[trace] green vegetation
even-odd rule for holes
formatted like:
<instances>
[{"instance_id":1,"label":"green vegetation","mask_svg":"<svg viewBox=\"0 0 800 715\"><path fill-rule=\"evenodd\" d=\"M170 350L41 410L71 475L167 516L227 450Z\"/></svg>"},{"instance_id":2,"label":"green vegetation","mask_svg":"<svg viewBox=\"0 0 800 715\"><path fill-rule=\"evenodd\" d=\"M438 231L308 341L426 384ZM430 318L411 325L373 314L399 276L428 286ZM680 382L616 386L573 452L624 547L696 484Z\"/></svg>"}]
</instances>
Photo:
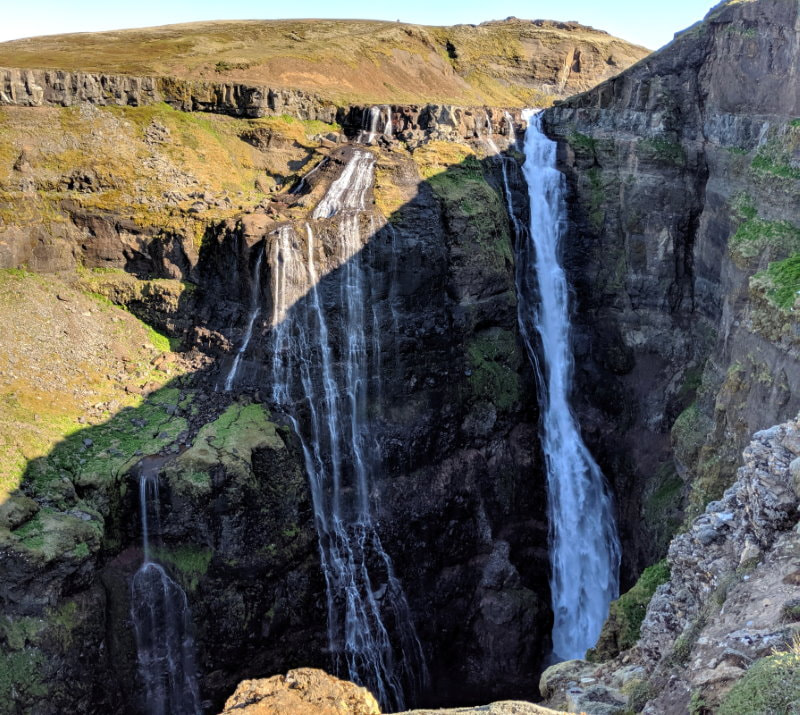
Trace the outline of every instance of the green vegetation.
<instances>
[{"instance_id":1,"label":"green vegetation","mask_svg":"<svg viewBox=\"0 0 800 715\"><path fill-rule=\"evenodd\" d=\"M686 163L686 156L683 148L681 144L659 137L641 139L639 144L639 148L645 155L657 161L678 166L684 166Z\"/></svg>"},{"instance_id":2,"label":"green vegetation","mask_svg":"<svg viewBox=\"0 0 800 715\"><path fill-rule=\"evenodd\" d=\"M228 474L237 476L245 481L252 477L252 453L258 449L282 450L285 445L278 435L275 424L269 421L270 414L262 404L233 404L216 420L203 426L198 433L191 447L166 467L166 472L171 486L175 491L194 496L206 494L211 490L210 473L215 466L222 465Z\"/></svg>"},{"instance_id":3,"label":"green vegetation","mask_svg":"<svg viewBox=\"0 0 800 715\"><path fill-rule=\"evenodd\" d=\"M791 310L795 303L800 292L800 253L796 253L790 257L781 261L770 263L767 270L754 276L754 282L763 281L766 286L766 295L773 304L784 310Z\"/></svg>"},{"instance_id":4,"label":"green vegetation","mask_svg":"<svg viewBox=\"0 0 800 715\"><path fill-rule=\"evenodd\" d=\"M758 218L749 213L750 217L740 224L736 232L730 240L729 245L732 256L741 262L757 258L767 251L769 256L777 258L790 254L800 252L800 229L787 221L770 221ZM741 209L749 212L755 210L746 205Z\"/></svg>"},{"instance_id":5,"label":"green vegetation","mask_svg":"<svg viewBox=\"0 0 800 715\"><path fill-rule=\"evenodd\" d=\"M178 545L166 545L155 549L155 558L164 564L171 566L177 573L177 577L182 586L190 591L194 591L203 575L207 572L213 556L213 551L206 547L193 544L182 544Z\"/></svg>"},{"instance_id":6,"label":"green vegetation","mask_svg":"<svg viewBox=\"0 0 800 715\"><path fill-rule=\"evenodd\" d=\"M355 20L282 20L278 21L223 21L102 33L87 33L36 38L25 42L4 43L0 51L0 66L95 71L178 78L179 82L200 84L223 74L226 81L315 92L340 105L396 103L411 104L440 103L467 106L544 106L532 101L546 96L556 83L564 46L575 46L600 57L600 64L613 57L614 70L620 71L648 53L643 49L590 29L550 24L538 27L523 21L488 23L479 26L429 27L402 23ZM549 74L531 88L530 73L524 69L539 59L543 51L551 53L543 63L551 68ZM565 77L567 94L582 88L582 75ZM180 96L189 89L173 87L173 96Z\"/></svg>"},{"instance_id":7,"label":"green vegetation","mask_svg":"<svg viewBox=\"0 0 800 715\"><path fill-rule=\"evenodd\" d=\"M693 403L678 416L671 429L671 437L675 455L686 467L692 467L696 462L701 448L705 442L708 432L712 425L711 420L705 415L701 413L696 403Z\"/></svg>"},{"instance_id":8,"label":"green vegetation","mask_svg":"<svg viewBox=\"0 0 800 715\"><path fill-rule=\"evenodd\" d=\"M484 401L494 404L500 411L509 409L519 400L521 390L520 379L516 370L519 366L521 357L514 333L505 329L496 328L476 336L467 344L467 356L470 369L468 380L474 398L478 401Z\"/></svg>"},{"instance_id":9,"label":"green vegetation","mask_svg":"<svg viewBox=\"0 0 800 715\"><path fill-rule=\"evenodd\" d=\"M794 166L785 161L782 161L765 154L758 154L753 160L751 164L752 168L757 172L766 173L785 178L796 180L800 180L800 168Z\"/></svg>"},{"instance_id":10,"label":"green vegetation","mask_svg":"<svg viewBox=\"0 0 800 715\"><path fill-rule=\"evenodd\" d=\"M677 532L680 526L680 519L684 489L684 483L675 471L674 466L670 461L659 468L652 491L645 498L643 505L643 516L655 544L666 550L671 539Z\"/></svg>"},{"instance_id":11,"label":"green vegetation","mask_svg":"<svg viewBox=\"0 0 800 715\"><path fill-rule=\"evenodd\" d=\"M483 165L468 146L448 142L432 141L417 149L412 156L421 174L441 202L446 213L451 235L457 240L472 243L471 258L479 263L504 270L513 260L511 241L508 231L508 220L504 203L499 195L487 182L483 172ZM478 246L482 250L475 255L474 246Z\"/></svg>"},{"instance_id":12,"label":"green vegetation","mask_svg":"<svg viewBox=\"0 0 800 715\"><path fill-rule=\"evenodd\" d=\"M593 167L587 172L590 188L590 220L593 228L598 232L602 227L605 216L603 208L605 197L601 171L597 167Z\"/></svg>"},{"instance_id":13,"label":"green vegetation","mask_svg":"<svg viewBox=\"0 0 800 715\"><path fill-rule=\"evenodd\" d=\"M649 603L658 586L668 581L670 577L670 569L665 559L644 570L634 586L616 601L612 603L609 618L614 617L619 625L619 634L618 643L620 651L625 650L633 646L639 638L641 625Z\"/></svg>"},{"instance_id":14,"label":"green vegetation","mask_svg":"<svg viewBox=\"0 0 800 715\"><path fill-rule=\"evenodd\" d=\"M597 145L597 140L594 138L577 132L573 132L568 136L567 140L576 152L594 155Z\"/></svg>"},{"instance_id":15,"label":"green vegetation","mask_svg":"<svg viewBox=\"0 0 800 715\"><path fill-rule=\"evenodd\" d=\"M757 660L724 698L717 711L717 715L762 715L766 713L773 715L800 715L800 647L794 647L791 651L778 653Z\"/></svg>"},{"instance_id":16,"label":"green vegetation","mask_svg":"<svg viewBox=\"0 0 800 715\"><path fill-rule=\"evenodd\" d=\"M25 649L8 653L0 652L0 702L7 704L25 702L30 698L40 698L47 695L47 688L42 682L41 670L44 664L44 655L37 649Z\"/></svg>"}]
</instances>

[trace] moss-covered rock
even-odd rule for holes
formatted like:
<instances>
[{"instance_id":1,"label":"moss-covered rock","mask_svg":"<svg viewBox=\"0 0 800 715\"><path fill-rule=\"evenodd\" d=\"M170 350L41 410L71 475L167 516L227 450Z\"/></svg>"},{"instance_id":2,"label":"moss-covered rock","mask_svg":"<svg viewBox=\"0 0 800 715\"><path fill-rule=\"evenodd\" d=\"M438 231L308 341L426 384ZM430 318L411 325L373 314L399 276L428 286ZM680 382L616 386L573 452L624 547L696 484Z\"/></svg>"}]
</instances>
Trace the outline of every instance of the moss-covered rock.
<instances>
[{"instance_id":1,"label":"moss-covered rock","mask_svg":"<svg viewBox=\"0 0 800 715\"><path fill-rule=\"evenodd\" d=\"M763 715L767 713L778 715L797 715L800 711L800 652L785 652L759 659L748 670L742 679L738 681L724 699L717 711L718 715Z\"/></svg>"},{"instance_id":2,"label":"moss-covered rock","mask_svg":"<svg viewBox=\"0 0 800 715\"><path fill-rule=\"evenodd\" d=\"M611 603L608 618L604 625L596 647L586 655L590 661L604 661L614 657L622 651L631 648L639 638L640 630L648 605L657 587L669 580L670 572L668 563L664 560L645 569L634 586L617 600Z\"/></svg>"}]
</instances>

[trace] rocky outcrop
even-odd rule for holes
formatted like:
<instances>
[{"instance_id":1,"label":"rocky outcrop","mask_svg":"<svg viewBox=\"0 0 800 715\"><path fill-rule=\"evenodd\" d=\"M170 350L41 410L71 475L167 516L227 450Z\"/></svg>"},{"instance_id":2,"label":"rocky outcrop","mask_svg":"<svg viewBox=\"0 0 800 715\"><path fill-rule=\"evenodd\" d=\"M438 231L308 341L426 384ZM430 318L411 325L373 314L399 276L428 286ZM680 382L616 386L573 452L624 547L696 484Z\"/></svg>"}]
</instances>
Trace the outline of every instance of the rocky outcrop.
<instances>
[{"instance_id":1,"label":"rocky outcrop","mask_svg":"<svg viewBox=\"0 0 800 715\"><path fill-rule=\"evenodd\" d=\"M788 30L798 23L797 4L780 0L723 3L668 46L619 76L546 112L545 126L560 142L559 157L570 186L570 225L565 260L577 297L575 332L579 410L586 437L618 492L624 556L623 585L662 555L682 516L683 497L688 493L689 515L696 515L731 484L750 433L795 414L800 406L800 364L797 351L792 266L800 246L800 177L796 155L800 140L798 95L785 81L798 74L797 36Z\"/></svg>"},{"instance_id":2,"label":"rocky outcrop","mask_svg":"<svg viewBox=\"0 0 800 715\"><path fill-rule=\"evenodd\" d=\"M285 676L279 675L266 679L245 681L238 686L235 693L227 700L222 715L238 714L247 715L380 715L380 709L375 699L369 691L350 682L337 679L320 670L308 668L290 670Z\"/></svg>"},{"instance_id":3,"label":"rocky outcrop","mask_svg":"<svg viewBox=\"0 0 800 715\"><path fill-rule=\"evenodd\" d=\"M308 121L337 122L351 133L370 129L369 106L339 106L307 92L291 90L275 90L267 87L182 80L170 77L148 77L53 70L0 68L0 106L38 107L51 106L69 107L87 103L99 106L144 106L165 102L178 110L210 112L253 118L286 115ZM406 141L429 139L455 140L476 138L490 133L509 134L509 124L502 110L431 104L384 106L379 133L384 133L390 112L392 126L399 139ZM518 132L521 126L519 109L508 110Z\"/></svg>"},{"instance_id":4,"label":"rocky outcrop","mask_svg":"<svg viewBox=\"0 0 800 715\"><path fill-rule=\"evenodd\" d=\"M33 107L50 106L73 106L84 102L102 106L143 106L164 102L184 111L203 111L251 117L287 114L301 119L331 122L335 120L337 109L335 105L303 91L277 90L262 86L251 86L240 84L180 80L173 77L139 76L61 70L0 68L0 105Z\"/></svg>"},{"instance_id":5,"label":"rocky outcrop","mask_svg":"<svg viewBox=\"0 0 800 715\"><path fill-rule=\"evenodd\" d=\"M691 707L715 711L725 703L732 686L762 659L790 650L800 614L800 574L796 556L800 547L800 479L800 419L756 433L744 453L735 483L681 534L672 541L667 558L672 578L657 589L647 609L637 645L618 658L598 666L578 660L548 668L542 678L542 692L551 704L572 702L593 715L607 712L597 692L604 692L606 701L654 715L685 713ZM790 693L797 685L787 682Z\"/></svg>"}]
</instances>

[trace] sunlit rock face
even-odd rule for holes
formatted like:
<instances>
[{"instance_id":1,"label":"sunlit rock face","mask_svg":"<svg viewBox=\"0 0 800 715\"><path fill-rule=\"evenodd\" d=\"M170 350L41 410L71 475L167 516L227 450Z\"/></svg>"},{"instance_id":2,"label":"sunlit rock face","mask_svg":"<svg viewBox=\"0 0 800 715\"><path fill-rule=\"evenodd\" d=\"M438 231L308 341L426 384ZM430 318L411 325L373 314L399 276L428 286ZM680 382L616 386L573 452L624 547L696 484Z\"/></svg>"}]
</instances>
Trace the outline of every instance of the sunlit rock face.
<instances>
[{"instance_id":1,"label":"sunlit rock face","mask_svg":"<svg viewBox=\"0 0 800 715\"><path fill-rule=\"evenodd\" d=\"M688 493L690 514L695 515L731 483L751 433L794 415L800 406L796 324L790 282L799 242L797 150L800 140L798 95L784 80L797 72L797 37L786 30L798 21L794 3L763 1L723 4L660 51L614 79L546 111L544 126L559 142L559 160L569 182L570 226L563 259L576 295L577 408L587 441L620 494L624 582L661 556L681 519L682 497Z\"/></svg>"}]
</instances>

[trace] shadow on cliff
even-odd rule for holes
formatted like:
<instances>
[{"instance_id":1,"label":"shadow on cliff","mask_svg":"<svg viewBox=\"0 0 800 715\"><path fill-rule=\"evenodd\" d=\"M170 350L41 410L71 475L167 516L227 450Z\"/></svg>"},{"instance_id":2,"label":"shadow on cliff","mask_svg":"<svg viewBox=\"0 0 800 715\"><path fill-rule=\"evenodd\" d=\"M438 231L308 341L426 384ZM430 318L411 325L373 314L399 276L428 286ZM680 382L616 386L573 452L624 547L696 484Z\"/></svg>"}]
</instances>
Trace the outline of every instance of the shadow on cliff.
<instances>
[{"instance_id":1,"label":"shadow on cliff","mask_svg":"<svg viewBox=\"0 0 800 715\"><path fill-rule=\"evenodd\" d=\"M203 430L248 405L263 405L278 442L252 446L249 469L241 472L223 460L209 463L207 475L166 466L161 478L161 549L156 556L187 592L195 620L202 693L216 709L241 679L273 675L301 665L333 669L327 649L325 594L300 443L273 402L273 338L279 327L310 325L308 315L324 312L332 344L345 345L341 332L354 274L362 280L366 398L361 407L376 458L371 468L373 515L406 594L431 673L431 684L409 704L424 706L463 705L501 699L538 697L536 676L550 630L546 528L534 380L517 332L511 229L505 210L497 160L458 163L417 186L413 198L392 212L388 223L370 208L358 220L364 246L336 266L335 251L340 229L336 218L313 222L320 278L315 291L302 290L283 306L276 304L276 283L297 268L307 278L308 235L296 220L289 243L300 262L294 266L272 248L290 222L276 215L219 227L207 235L190 279L197 282L168 317L139 305L137 312L214 361L153 390L138 408L125 408L106 422L80 430L28 465L19 493L20 511L6 554L10 575L1 591L7 615L29 618L70 610L69 638L24 638L19 653L38 652L35 668L55 708L75 703L116 712L135 712L138 694L134 640L130 626L129 579L141 562L138 492L132 469L141 455L162 454L174 466ZM238 365L232 391L223 388L251 324L253 333ZM476 207L471 191L481 185L495 196L490 209ZM28 687L20 707L37 701L42 692ZM315 405L293 405L302 422ZM334 348L332 358L338 370L347 355ZM283 320L270 329L270 316L281 314ZM206 445L223 442L222 429ZM38 512L25 497L35 496Z\"/></svg>"}]
</instances>

